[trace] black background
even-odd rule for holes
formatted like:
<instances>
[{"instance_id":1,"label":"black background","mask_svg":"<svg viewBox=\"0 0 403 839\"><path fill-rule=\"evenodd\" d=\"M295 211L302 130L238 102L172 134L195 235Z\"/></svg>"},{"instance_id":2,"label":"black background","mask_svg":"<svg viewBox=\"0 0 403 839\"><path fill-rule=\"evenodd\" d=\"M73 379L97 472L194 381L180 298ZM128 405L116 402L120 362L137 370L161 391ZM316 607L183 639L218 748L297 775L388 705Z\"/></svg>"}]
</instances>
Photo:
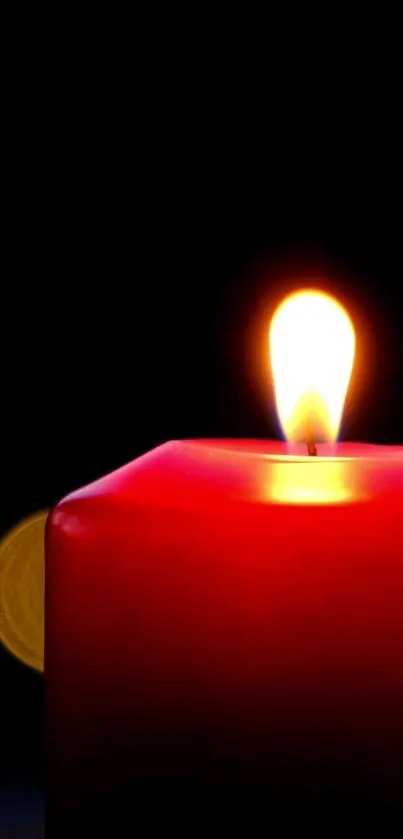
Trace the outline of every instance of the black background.
<instances>
[{"instance_id":1,"label":"black background","mask_svg":"<svg viewBox=\"0 0 403 839\"><path fill-rule=\"evenodd\" d=\"M274 305L290 288L313 284L333 292L348 308L357 326L357 361L342 437L377 443L403 443L402 385L402 246L399 173L392 153L393 131L386 126L382 145L368 145L368 132L357 138L348 119L319 121L315 142L304 139L309 116L296 113L292 130L281 137L277 126L263 138L259 126L237 113L224 119L220 105L209 117L193 94L178 106L152 107L153 121L138 112L134 93L105 109L99 93L95 115L91 88L79 100L48 114L47 131L38 144L31 139L41 122L31 96L23 126L31 138L18 130L11 172L14 186L9 207L1 300L2 432L0 533L36 510L52 506L60 497L168 439L203 436L279 437L267 365L267 329ZM43 770L43 678L0 650L0 679L4 721L1 744L2 780L41 781Z\"/></svg>"}]
</instances>

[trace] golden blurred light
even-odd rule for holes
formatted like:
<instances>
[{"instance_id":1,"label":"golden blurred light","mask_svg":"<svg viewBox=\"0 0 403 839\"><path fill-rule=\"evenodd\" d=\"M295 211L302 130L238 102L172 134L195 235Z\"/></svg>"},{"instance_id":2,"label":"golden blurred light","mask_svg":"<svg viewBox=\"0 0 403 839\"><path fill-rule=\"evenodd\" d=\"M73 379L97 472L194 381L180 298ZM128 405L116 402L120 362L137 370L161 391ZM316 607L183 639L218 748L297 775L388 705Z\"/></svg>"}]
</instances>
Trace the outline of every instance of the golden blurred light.
<instances>
[{"instance_id":1,"label":"golden blurred light","mask_svg":"<svg viewBox=\"0 0 403 839\"><path fill-rule=\"evenodd\" d=\"M41 511L22 520L6 534L0 543L0 641L8 650L22 662L42 672L44 664L44 579L45 527L48 511Z\"/></svg>"},{"instance_id":2,"label":"golden blurred light","mask_svg":"<svg viewBox=\"0 0 403 839\"><path fill-rule=\"evenodd\" d=\"M333 298L327 294L313 290L304 290L287 297L279 306L271 322L269 339L271 363L278 415L286 438L292 443L306 439L308 428L316 440L334 441L338 434L345 398L349 383L354 359L355 345L355 335L352 323L344 308Z\"/></svg>"}]
</instances>

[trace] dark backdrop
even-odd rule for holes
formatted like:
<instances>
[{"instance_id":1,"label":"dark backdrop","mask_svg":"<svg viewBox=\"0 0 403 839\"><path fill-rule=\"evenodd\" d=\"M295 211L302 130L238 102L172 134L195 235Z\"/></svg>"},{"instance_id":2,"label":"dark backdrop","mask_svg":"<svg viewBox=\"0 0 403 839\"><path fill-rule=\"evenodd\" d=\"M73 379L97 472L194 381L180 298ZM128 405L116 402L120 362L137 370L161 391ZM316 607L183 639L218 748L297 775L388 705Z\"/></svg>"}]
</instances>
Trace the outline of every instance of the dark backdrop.
<instances>
[{"instance_id":1,"label":"dark backdrop","mask_svg":"<svg viewBox=\"0 0 403 839\"><path fill-rule=\"evenodd\" d=\"M244 436L275 437L279 435L268 382L266 352L268 320L276 300L295 285L313 281L336 294L349 308L357 326L358 353L355 385L342 431L344 439L403 444L402 386L402 241L396 175L384 150L375 161L364 145L341 162L337 150L314 170L304 156L296 160L293 146L280 157L267 147L264 166L256 160L254 147L235 151L231 136L225 144L184 132L180 141L171 141L167 127L139 149L133 142L116 142L109 151L96 133L70 129L66 117L62 145L55 131L44 178L42 158L23 157L23 144L10 214L10 261L3 268L0 341L2 373L2 429L0 529L2 533L28 513L53 505L61 496L168 439L199 436ZM1 700L4 705L1 741L1 774L6 778L32 783L42 778L43 678L0 651Z\"/></svg>"}]
</instances>

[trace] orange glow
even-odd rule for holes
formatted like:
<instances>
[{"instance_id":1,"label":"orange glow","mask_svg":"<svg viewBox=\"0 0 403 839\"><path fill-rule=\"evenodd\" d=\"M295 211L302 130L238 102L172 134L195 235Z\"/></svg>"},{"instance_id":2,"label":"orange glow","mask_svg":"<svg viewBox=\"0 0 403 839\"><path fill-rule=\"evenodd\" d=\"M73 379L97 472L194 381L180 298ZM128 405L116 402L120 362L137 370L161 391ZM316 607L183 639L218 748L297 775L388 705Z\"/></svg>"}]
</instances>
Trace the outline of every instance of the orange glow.
<instances>
[{"instance_id":1,"label":"orange glow","mask_svg":"<svg viewBox=\"0 0 403 839\"><path fill-rule=\"evenodd\" d=\"M275 313L270 326L270 355L278 414L286 438L291 442L304 441L309 427L316 440L333 441L337 438L354 359L355 345L355 335L352 323L344 308L333 298L322 292L306 290L294 294L284 300Z\"/></svg>"},{"instance_id":2,"label":"orange glow","mask_svg":"<svg viewBox=\"0 0 403 839\"><path fill-rule=\"evenodd\" d=\"M348 480L348 468L345 462L320 458L300 458L293 461L273 463L273 469L270 479L270 498L274 501L285 503L319 504L338 503L357 500L357 496Z\"/></svg>"}]
</instances>

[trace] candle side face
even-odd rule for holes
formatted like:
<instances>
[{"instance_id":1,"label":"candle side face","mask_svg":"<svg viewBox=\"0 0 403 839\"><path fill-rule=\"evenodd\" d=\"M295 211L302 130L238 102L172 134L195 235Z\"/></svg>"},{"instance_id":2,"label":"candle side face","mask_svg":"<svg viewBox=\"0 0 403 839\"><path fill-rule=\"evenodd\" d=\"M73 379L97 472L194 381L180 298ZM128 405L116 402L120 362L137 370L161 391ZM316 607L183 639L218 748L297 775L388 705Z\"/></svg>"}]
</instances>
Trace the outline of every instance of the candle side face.
<instances>
[{"instance_id":1,"label":"candle side face","mask_svg":"<svg viewBox=\"0 0 403 839\"><path fill-rule=\"evenodd\" d=\"M403 665L403 537L403 460L400 452L381 458L358 447L335 462L347 466L347 477L367 491L353 500L313 504L275 500L272 493L282 469L316 469L327 460L288 455L281 444L256 452L256 443L223 441L190 441L169 443L64 500L52 511L47 524L45 657L49 807L56 822L64 814L113 810L125 789L131 802L152 801L166 788L180 809L184 790L230 790L234 808L234 791L252 786L265 790L266 803L272 794L309 796L312 785L346 796L399 797L403 778Z\"/></svg>"}]
</instances>

